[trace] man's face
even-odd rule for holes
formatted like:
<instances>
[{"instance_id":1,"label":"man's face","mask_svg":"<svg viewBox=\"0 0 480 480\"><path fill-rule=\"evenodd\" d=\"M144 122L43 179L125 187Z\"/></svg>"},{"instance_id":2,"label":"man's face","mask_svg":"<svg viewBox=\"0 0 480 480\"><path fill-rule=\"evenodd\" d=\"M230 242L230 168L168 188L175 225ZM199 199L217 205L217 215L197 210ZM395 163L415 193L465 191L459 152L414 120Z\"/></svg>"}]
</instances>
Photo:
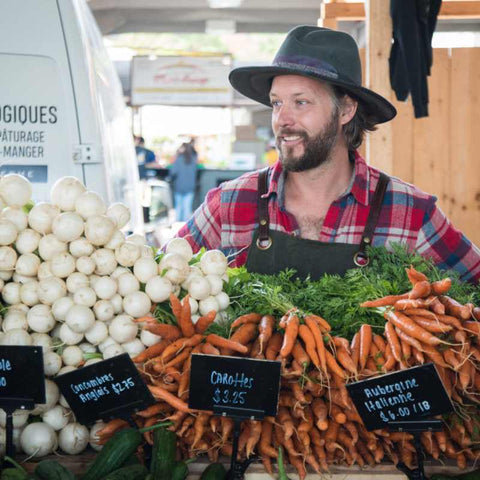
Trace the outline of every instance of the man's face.
<instances>
[{"instance_id":1,"label":"man's face","mask_svg":"<svg viewBox=\"0 0 480 480\"><path fill-rule=\"evenodd\" d=\"M336 142L341 129L338 107L333 104L330 89L321 82L311 78L295 75L286 75L274 77L270 94L273 109L272 116L272 128L276 138L276 144L282 165L286 171L297 172L308 170L316 167L327 161Z\"/></svg>"}]
</instances>

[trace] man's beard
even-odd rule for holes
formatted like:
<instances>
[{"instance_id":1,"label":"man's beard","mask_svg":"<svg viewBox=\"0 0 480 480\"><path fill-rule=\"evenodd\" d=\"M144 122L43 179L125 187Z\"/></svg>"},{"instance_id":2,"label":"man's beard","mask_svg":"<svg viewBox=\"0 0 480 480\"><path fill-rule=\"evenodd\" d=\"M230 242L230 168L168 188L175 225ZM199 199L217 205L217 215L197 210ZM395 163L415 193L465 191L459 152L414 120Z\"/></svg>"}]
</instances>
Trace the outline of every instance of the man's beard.
<instances>
[{"instance_id":1,"label":"man's beard","mask_svg":"<svg viewBox=\"0 0 480 480\"><path fill-rule=\"evenodd\" d=\"M337 134L339 113L338 108L335 108L332 114L329 122L319 134L313 138L309 138L305 132L294 132L286 129L278 133L276 144L282 166L286 172L300 172L309 170L317 167L325 163L329 160L337 138ZM297 135L303 138L305 147L303 155L296 157L288 153L289 147L287 147L285 154L281 148L281 141L279 137L285 135Z\"/></svg>"}]
</instances>

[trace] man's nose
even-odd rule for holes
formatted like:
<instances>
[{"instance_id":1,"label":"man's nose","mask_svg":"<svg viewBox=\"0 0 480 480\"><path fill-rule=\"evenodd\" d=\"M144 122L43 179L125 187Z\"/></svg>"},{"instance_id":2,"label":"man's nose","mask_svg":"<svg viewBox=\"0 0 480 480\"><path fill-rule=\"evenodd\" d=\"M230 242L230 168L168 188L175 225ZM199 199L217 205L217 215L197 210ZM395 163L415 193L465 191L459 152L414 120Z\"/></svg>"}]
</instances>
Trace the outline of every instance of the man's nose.
<instances>
[{"instance_id":1,"label":"man's nose","mask_svg":"<svg viewBox=\"0 0 480 480\"><path fill-rule=\"evenodd\" d=\"M283 127L287 127L292 126L295 122L295 120L292 109L291 107L285 104L284 103L281 107L280 105L278 112L277 110L276 118L276 122L278 126Z\"/></svg>"}]
</instances>

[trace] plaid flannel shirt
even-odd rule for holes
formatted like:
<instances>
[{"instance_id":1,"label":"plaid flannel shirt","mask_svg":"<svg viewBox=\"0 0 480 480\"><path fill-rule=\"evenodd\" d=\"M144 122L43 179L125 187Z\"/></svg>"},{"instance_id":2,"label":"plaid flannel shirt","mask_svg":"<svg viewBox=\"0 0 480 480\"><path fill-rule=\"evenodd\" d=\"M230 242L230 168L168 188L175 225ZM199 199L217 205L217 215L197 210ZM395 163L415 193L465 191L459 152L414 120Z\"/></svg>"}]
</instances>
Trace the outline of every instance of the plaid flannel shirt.
<instances>
[{"instance_id":1,"label":"plaid flannel shirt","mask_svg":"<svg viewBox=\"0 0 480 480\"><path fill-rule=\"evenodd\" d=\"M463 280L477 283L480 278L480 250L459 231L455 229L436 204L436 197L423 192L414 186L391 176L372 242L373 246L387 246L394 242L406 245L410 250L431 258L442 269L453 269L459 272ZM204 202L177 235L187 238L195 252L202 247L221 250L230 259L231 266L239 266L245 263L254 231L258 228L257 201L257 189L258 171L250 172L209 191ZM350 187L342 196L332 203L326 215L318 240L322 242L359 244L370 209L370 205L379 177L379 171L368 165L356 151L354 173ZM284 208L284 178L281 165L279 161L269 169L269 186L267 195L269 200L270 229L300 236L300 231L294 216Z\"/></svg>"}]
</instances>

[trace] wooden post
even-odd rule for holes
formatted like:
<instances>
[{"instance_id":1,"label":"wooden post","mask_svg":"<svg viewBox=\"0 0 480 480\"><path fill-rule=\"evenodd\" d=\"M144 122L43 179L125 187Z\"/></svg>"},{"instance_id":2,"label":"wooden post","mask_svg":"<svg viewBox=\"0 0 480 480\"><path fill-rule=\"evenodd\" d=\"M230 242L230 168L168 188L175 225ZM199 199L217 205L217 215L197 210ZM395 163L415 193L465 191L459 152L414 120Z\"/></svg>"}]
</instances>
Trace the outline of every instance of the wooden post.
<instances>
[{"instance_id":1,"label":"wooden post","mask_svg":"<svg viewBox=\"0 0 480 480\"><path fill-rule=\"evenodd\" d=\"M391 46L392 30L392 23L389 10L389 2L384 0L365 0L366 16L366 83L367 87L389 100L392 95L389 76L389 67L388 60ZM393 160L393 140L391 122L378 126L376 131L367 136L367 163L383 170L387 173L392 174L394 169Z\"/></svg>"},{"instance_id":2,"label":"wooden post","mask_svg":"<svg viewBox=\"0 0 480 480\"><path fill-rule=\"evenodd\" d=\"M338 27L338 21L336 17L329 16L326 7L326 3L336 3L337 0L324 0L320 6L320 17L318 20L318 26L332 29L336 30Z\"/></svg>"}]
</instances>

